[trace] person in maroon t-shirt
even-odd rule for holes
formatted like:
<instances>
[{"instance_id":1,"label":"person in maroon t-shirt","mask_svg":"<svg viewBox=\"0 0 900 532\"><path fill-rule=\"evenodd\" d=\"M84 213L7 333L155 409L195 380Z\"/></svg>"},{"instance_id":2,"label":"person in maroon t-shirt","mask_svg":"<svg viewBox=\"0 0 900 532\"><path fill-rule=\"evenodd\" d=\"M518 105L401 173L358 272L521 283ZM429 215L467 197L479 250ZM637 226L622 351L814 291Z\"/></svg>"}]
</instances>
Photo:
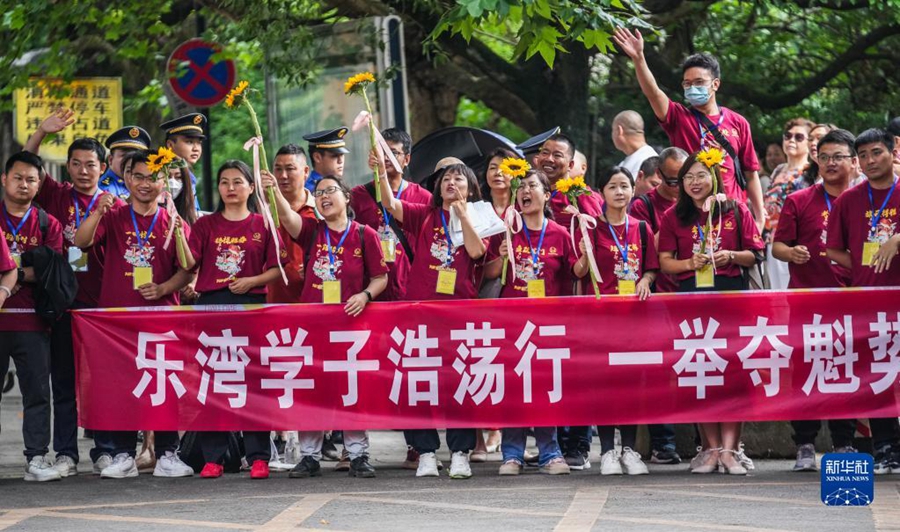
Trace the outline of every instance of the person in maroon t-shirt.
<instances>
[{"instance_id":1,"label":"person in maroon t-shirt","mask_svg":"<svg viewBox=\"0 0 900 532\"><path fill-rule=\"evenodd\" d=\"M854 145L862 171L867 176L867 181L849 189L835 201L828 225L827 244L827 257L851 271L850 287L900 286L900 261L897 256L900 239L900 185L893 169L894 136L882 129L868 129L856 138ZM870 419L875 455L875 474L900 473L900 428L897 417Z\"/></svg>"},{"instance_id":2,"label":"person in maroon t-shirt","mask_svg":"<svg viewBox=\"0 0 900 532\"><path fill-rule=\"evenodd\" d=\"M659 87L647 63L644 53L644 42L640 32L619 28L612 38L622 51L633 60L639 84L661 125L669 137L671 144L690 152L718 145L713 132L702 123L700 117L704 115L732 147L740 161L734 161L727 153L722 168L723 192L730 198L742 203L750 202L758 229L761 230L765 217L763 206L763 194L758 173L759 164L753 144L749 123L744 117L717 104L716 98L720 83L719 63L709 54L695 54L687 58L682 65L684 95L691 107L673 102ZM746 188L742 189L737 180L735 168L736 163L740 163L746 182Z\"/></svg>"},{"instance_id":3,"label":"person in maroon t-shirt","mask_svg":"<svg viewBox=\"0 0 900 532\"><path fill-rule=\"evenodd\" d=\"M404 299L409 279L412 257L409 256L409 237L400 228L399 224L393 218L375 199L374 180L366 184L354 187L351 192L350 205L355 215L355 220L376 230L379 237L385 260L389 269L389 281L387 289L378 297L378 301L398 301ZM402 168L399 173L391 164L387 164L385 171L393 195L398 199L417 204L428 204L431 200L431 193L419 185L403 179L403 170L410 164L411 138L407 132L394 128L383 130L382 135L395 158Z\"/></svg>"},{"instance_id":4,"label":"person in maroon t-shirt","mask_svg":"<svg viewBox=\"0 0 900 532\"><path fill-rule=\"evenodd\" d=\"M573 140L563 134L556 134L549 137L543 144L539 152L535 157L535 166L543 171L547 176L553 188L550 204L555 221L564 227L569 228L572 215L564 211L569 204L567 197L556 190L556 183L561 180L570 176L574 168L574 157L576 149ZM584 195L578 197L578 207L581 213L593 216L599 215L602 203L600 195L592 191L592 193Z\"/></svg>"},{"instance_id":5,"label":"person in maroon t-shirt","mask_svg":"<svg viewBox=\"0 0 900 532\"><path fill-rule=\"evenodd\" d=\"M46 457L51 438L51 395L49 386L50 368L50 341L49 328L35 312L34 286L39 275L31 265L31 252L40 247L47 247L59 254L62 250L62 233L59 221L32 204L40 185L40 176L43 172L42 160L36 155L25 151L14 154L7 160L2 178L3 198L0 215L4 238L17 271L16 285L10 290L6 285L2 289L8 298L0 322L0 375L6 376L11 357L15 362L24 408L22 431L25 447L26 466L24 480L29 481L43 481L58 480L63 477Z\"/></svg>"},{"instance_id":6,"label":"person in maroon t-shirt","mask_svg":"<svg viewBox=\"0 0 900 532\"><path fill-rule=\"evenodd\" d=\"M351 219L351 192L341 179L329 175L321 178L315 185L316 208L323 219L311 223L292 211L280 192L276 192L276 201L281 221L292 239L302 246L307 263L305 281L301 299L303 303L343 304L344 311L351 317L358 317L368 304L380 295L388 285L388 268L385 262L380 239L376 230ZM324 431L300 431L299 436L301 460L288 475L292 478L306 478L322 475L319 461L323 458ZM370 478L375 476L375 470L368 461L368 434L362 430L344 430L343 437L345 450L347 454L349 476ZM264 186L268 186L272 178L267 176L263 181Z\"/></svg>"},{"instance_id":7,"label":"person in maroon t-shirt","mask_svg":"<svg viewBox=\"0 0 900 532\"><path fill-rule=\"evenodd\" d=\"M312 194L304 186L310 170L305 149L295 144L287 144L279 149L275 156L272 175L277 183L278 189L290 206L290 210L297 213L307 221L314 222L316 218L315 205ZM283 225L278 228L279 235L285 247L287 262L284 268L288 281L286 286L280 277L268 284L267 303L299 303L305 276L305 257L302 247L292 239ZM261 176L265 177L267 173L264 169Z\"/></svg>"},{"instance_id":8,"label":"person in maroon t-shirt","mask_svg":"<svg viewBox=\"0 0 900 532\"><path fill-rule=\"evenodd\" d=\"M228 160L219 168L217 181L220 202L216 212L199 219L193 226L189 243L188 269L197 271L196 290L200 295L197 305L228 305L265 304L267 285L280 277L279 262L288 260L284 251L279 255L275 236L266 227L262 215L257 213L251 169L242 161ZM197 437L206 463L200 474L201 478L218 478L225 472L222 463L228 450L228 432L201 432ZM243 431L245 455L251 466L251 479L269 478L269 462L271 455L269 431Z\"/></svg>"},{"instance_id":9,"label":"person in maroon t-shirt","mask_svg":"<svg viewBox=\"0 0 900 532\"><path fill-rule=\"evenodd\" d=\"M819 143L817 153L823 182L788 195L781 209L780 218L773 237L772 256L788 264L790 275L788 289L833 288L845 286L849 278L849 271L828 259L825 246L830 213L838 197L848 188L853 170L857 163L853 135L846 130L836 130L827 134ZM797 447L797 458L793 471L816 471L815 441L821 426L821 420L800 420L791 422L794 433L793 438ZM855 420L840 419L828 421L834 452L855 452L852 448Z\"/></svg>"},{"instance_id":10,"label":"person in maroon t-shirt","mask_svg":"<svg viewBox=\"0 0 900 532\"><path fill-rule=\"evenodd\" d=\"M179 291L191 281L192 275L178 263L177 238L173 235L169 248L163 248L166 237L171 228L180 226L185 240L190 235L188 227L177 217L172 221L165 209L159 207L158 200L164 189L167 175L151 173L147 165L149 153L145 151L137 151L127 154L123 163L126 184L130 192L130 204L115 206L115 198L108 194L100 198L97 209L82 223L75 236L75 244L85 250L94 245L105 245L103 281L100 298L100 307L174 306L179 304ZM137 437L136 431L113 431L108 434L115 447L111 464L100 472L101 477L118 479L138 476L138 467L135 460ZM176 431L155 431L156 464L153 474L158 477L184 477L193 475L193 469L181 461L177 453L179 439Z\"/></svg>"},{"instance_id":11,"label":"person in maroon t-shirt","mask_svg":"<svg viewBox=\"0 0 900 532\"><path fill-rule=\"evenodd\" d=\"M412 204L394 197L386 179L382 179L382 204L407 232L416 257L410 275L410 285L407 291L407 300L470 299L476 297L477 291L474 280L474 264L482 260L487 250L486 242L479 237L468 217L467 202L481 200L481 195L474 172L464 164L451 164L443 169L436 180L431 203L427 205ZM475 429L447 429L447 444L452 452L450 474L451 478L469 478L471 474L468 454L475 446ZM432 429L406 431L407 439L420 456L416 476L439 476L435 452L440 446L437 430ZM450 209L453 209L460 221L463 235L462 242L454 241L449 230L451 222Z\"/></svg>"},{"instance_id":12,"label":"person in maroon t-shirt","mask_svg":"<svg viewBox=\"0 0 900 532\"><path fill-rule=\"evenodd\" d=\"M5 234L0 228L0 309L2 309L4 304L11 296L17 280L17 266L9 250L6 240Z\"/></svg>"},{"instance_id":13,"label":"person in maroon t-shirt","mask_svg":"<svg viewBox=\"0 0 900 532\"><path fill-rule=\"evenodd\" d=\"M96 140L89 137L74 140L68 147L66 170L72 182L58 182L44 175L36 201L63 225L63 251L74 271L78 284L78 291L73 308L93 308L98 306L102 276L103 246L95 246L86 254L74 245L74 235L80 225L95 209L99 198L107 194L99 188L100 178L106 168L106 149ZM77 440L77 413L74 354L72 342L71 316L67 314L53 326L51 334L51 375L53 398L54 448L57 454L56 466L62 475L76 474L79 455ZM95 446L90 453L96 475L112 462L112 442L95 438ZM35 135L28 142L36 154L40 142L31 142L42 135ZM116 205L125 205L117 197ZM52 129L62 130L61 123Z\"/></svg>"},{"instance_id":14,"label":"person in maroon t-shirt","mask_svg":"<svg viewBox=\"0 0 900 532\"><path fill-rule=\"evenodd\" d=\"M741 290L746 288L742 269L752 267L762 259L763 242L746 206L733 200L718 201L713 194L713 179L721 191L722 183L717 171L718 165L709 167L697 157L702 153L694 153L685 162L678 174L680 192L676 205L667 211L662 221L659 242L661 270L678 278L680 292ZM693 463L693 473L711 473L722 467L725 473L745 475L748 471L741 463L740 436L741 422L700 423L704 450Z\"/></svg>"}]
</instances>

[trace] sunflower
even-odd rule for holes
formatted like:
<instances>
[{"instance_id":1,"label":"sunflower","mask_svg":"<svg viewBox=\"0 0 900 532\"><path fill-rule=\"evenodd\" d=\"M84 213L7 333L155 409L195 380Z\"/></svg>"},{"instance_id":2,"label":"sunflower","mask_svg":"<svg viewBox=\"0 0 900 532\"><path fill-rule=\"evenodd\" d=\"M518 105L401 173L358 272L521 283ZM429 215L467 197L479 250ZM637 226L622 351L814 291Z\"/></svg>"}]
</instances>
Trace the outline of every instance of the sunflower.
<instances>
[{"instance_id":1,"label":"sunflower","mask_svg":"<svg viewBox=\"0 0 900 532\"><path fill-rule=\"evenodd\" d=\"M157 152L157 153L149 155L147 165L151 174L156 174L179 160L176 154L171 149L164 147L160 147Z\"/></svg>"},{"instance_id":2,"label":"sunflower","mask_svg":"<svg viewBox=\"0 0 900 532\"><path fill-rule=\"evenodd\" d=\"M697 156L697 161L702 163L709 168L717 165L721 165L724 161L724 154L719 148L708 148L705 150L700 152Z\"/></svg>"},{"instance_id":3,"label":"sunflower","mask_svg":"<svg viewBox=\"0 0 900 532\"><path fill-rule=\"evenodd\" d=\"M586 182L585 184L584 176L576 176L576 177L572 179L572 184L573 188L575 188L586 189L587 187Z\"/></svg>"},{"instance_id":4,"label":"sunflower","mask_svg":"<svg viewBox=\"0 0 900 532\"><path fill-rule=\"evenodd\" d=\"M560 193L564 194L568 194L575 184L573 180L567 177L560 180L556 183L556 188Z\"/></svg>"},{"instance_id":5,"label":"sunflower","mask_svg":"<svg viewBox=\"0 0 900 532\"><path fill-rule=\"evenodd\" d=\"M249 82L245 80L241 80L236 87L232 89L226 97L225 104L227 108L232 109L236 106L239 106L243 101L246 96L243 92L249 88Z\"/></svg>"},{"instance_id":6,"label":"sunflower","mask_svg":"<svg viewBox=\"0 0 900 532\"><path fill-rule=\"evenodd\" d=\"M363 72L350 77L344 84L344 90L345 94L350 94L361 90L368 86L369 83L373 83L376 81L374 75L370 72Z\"/></svg>"},{"instance_id":7,"label":"sunflower","mask_svg":"<svg viewBox=\"0 0 900 532\"><path fill-rule=\"evenodd\" d=\"M525 160L517 158L504 158L498 170L502 174L512 178L524 178L526 174L531 168L531 167Z\"/></svg>"}]
</instances>

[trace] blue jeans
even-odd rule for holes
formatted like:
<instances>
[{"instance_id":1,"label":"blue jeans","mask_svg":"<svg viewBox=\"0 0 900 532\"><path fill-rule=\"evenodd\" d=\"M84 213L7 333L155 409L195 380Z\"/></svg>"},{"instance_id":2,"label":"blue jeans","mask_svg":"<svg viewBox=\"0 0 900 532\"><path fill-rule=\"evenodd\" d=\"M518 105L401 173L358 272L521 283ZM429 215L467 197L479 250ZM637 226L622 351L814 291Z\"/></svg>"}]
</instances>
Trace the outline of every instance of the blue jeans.
<instances>
[{"instance_id":1,"label":"blue jeans","mask_svg":"<svg viewBox=\"0 0 900 532\"><path fill-rule=\"evenodd\" d=\"M676 448L675 439L675 428L673 424L650 424L648 428L650 436L652 450L675 452Z\"/></svg>"},{"instance_id":2,"label":"blue jeans","mask_svg":"<svg viewBox=\"0 0 900 532\"><path fill-rule=\"evenodd\" d=\"M518 461L524 465L524 454L526 443L526 428L503 428L502 435L501 450L504 462L513 459ZM557 441L557 427L534 427L534 434L539 450L539 465L544 466L553 459L563 456Z\"/></svg>"}]
</instances>

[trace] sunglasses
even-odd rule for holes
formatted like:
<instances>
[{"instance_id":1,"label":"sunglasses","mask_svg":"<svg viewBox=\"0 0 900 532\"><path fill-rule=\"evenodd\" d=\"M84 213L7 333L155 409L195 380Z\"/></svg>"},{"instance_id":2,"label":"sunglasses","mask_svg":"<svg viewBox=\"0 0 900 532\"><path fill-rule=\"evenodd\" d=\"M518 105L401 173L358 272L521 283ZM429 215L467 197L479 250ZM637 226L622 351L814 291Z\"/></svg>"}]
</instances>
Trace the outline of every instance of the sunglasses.
<instances>
[{"instance_id":1,"label":"sunglasses","mask_svg":"<svg viewBox=\"0 0 900 532\"><path fill-rule=\"evenodd\" d=\"M678 185L678 179L676 175L676 177L672 177L665 175L662 171L658 169L657 173L664 182L668 185L673 187Z\"/></svg>"},{"instance_id":2,"label":"sunglasses","mask_svg":"<svg viewBox=\"0 0 900 532\"><path fill-rule=\"evenodd\" d=\"M799 143L807 140L807 135L802 133L793 133L787 132L783 134L783 138L786 142L792 139Z\"/></svg>"}]
</instances>

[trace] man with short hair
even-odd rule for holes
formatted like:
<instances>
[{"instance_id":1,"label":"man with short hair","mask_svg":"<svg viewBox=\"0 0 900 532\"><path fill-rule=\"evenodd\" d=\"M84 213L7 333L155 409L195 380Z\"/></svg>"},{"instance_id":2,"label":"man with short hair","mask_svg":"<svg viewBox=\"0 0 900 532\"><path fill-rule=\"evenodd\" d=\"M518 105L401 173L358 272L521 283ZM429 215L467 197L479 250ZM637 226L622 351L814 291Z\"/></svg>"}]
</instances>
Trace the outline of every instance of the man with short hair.
<instances>
[{"instance_id":1,"label":"man with short hair","mask_svg":"<svg viewBox=\"0 0 900 532\"><path fill-rule=\"evenodd\" d=\"M717 104L716 95L721 83L719 63L712 55L700 53L689 56L682 65L682 87L690 108L674 102L660 89L647 63L644 53L644 41L639 31L631 32L623 27L615 31L613 39L622 51L633 61L639 84L661 126L667 134L671 144L692 153L708 147L716 146L722 148L726 156L720 170L726 196L744 203L749 202L759 229L762 230L765 219L762 190L758 174L759 164L753 143L749 124L743 116ZM739 167L742 172L745 183L740 180L738 174Z\"/></svg>"},{"instance_id":2,"label":"man with short hair","mask_svg":"<svg viewBox=\"0 0 900 532\"><path fill-rule=\"evenodd\" d=\"M537 157L544 143L548 139L552 136L560 133L562 129L558 126L527 139L521 143L515 146L516 150L521 153L526 161L533 167L538 168Z\"/></svg>"},{"instance_id":3,"label":"man with short hair","mask_svg":"<svg viewBox=\"0 0 900 532\"><path fill-rule=\"evenodd\" d=\"M634 198L648 193L657 187L662 182L657 173L657 169L659 164L659 157L654 155L644 160L639 169L636 175L632 174L635 180L634 193Z\"/></svg>"},{"instance_id":4,"label":"man with short hair","mask_svg":"<svg viewBox=\"0 0 900 532\"><path fill-rule=\"evenodd\" d=\"M87 254L74 245L74 236L79 226L95 209L99 198L109 194L99 189L99 178L106 168L106 155L104 147L94 138L80 138L69 145L66 166L71 182L60 183L42 173L40 190L35 201L62 224L63 251L75 273L78 289L73 309L98 307L103 269L102 259L103 251L101 246L94 246ZM77 442L77 415L75 369L71 324L71 315L67 314L52 327L51 374L53 397L54 449L57 453L55 467L64 476L77 474L79 456ZM102 434L95 438L95 447L90 453L97 475L111 460L111 444ZM115 204L125 204L121 199L116 198ZM33 149L35 154L41 144L37 143Z\"/></svg>"},{"instance_id":5,"label":"man with short hair","mask_svg":"<svg viewBox=\"0 0 900 532\"><path fill-rule=\"evenodd\" d=\"M828 259L825 247L831 212L836 201L848 188L856 164L855 139L850 132L838 129L827 133L818 144L818 161L822 182L788 195L784 203L773 239L772 255L777 259L789 263L790 277L788 289L832 288L847 286L850 271ZM797 447L797 457L793 471L817 471L814 443L821 426L821 420L791 421L794 432L793 438ZM856 452L852 447L855 425L853 420L828 420L834 452Z\"/></svg>"},{"instance_id":6,"label":"man with short hair","mask_svg":"<svg viewBox=\"0 0 900 532\"><path fill-rule=\"evenodd\" d=\"M627 169L636 177L645 159L658 155L656 151L646 143L644 128L644 121L640 114L632 110L625 110L616 115L612 123L612 137L613 143L617 150L627 155L618 165Z\"/></svg>"},{"instance_id":7,"label":"man with short hair","mask_svg":"<svg viewBox=\"0 0 900 532\"><path fill-rule=\"evenodd\" d=\"M34 205L33 201L40 187L40 176L43 172L42 160L37 155L25 151L14 154L7 160L3 174L2 231L17 269L17 282L4 306L22 312L4 315L0 323L0 375L6 375L10 358L14 359L22 397L23 415L22 429L25 448L26 466L25 481L45 481L58 480L63 477L46 457L51 438L50 348L49 326L35 312L34 286L39 280L31 261L34 249L44 246L56 253L62 253L62 228L57 220Z\"/></svg>"},{"instance_id":8,"label":"man with short hair","mask_svg":"<svg viewBox=\"0 0 900 532\"><path fill-rule=\"evenodd\" d=\"M865 287L900 286L900 261L896 260L900 238L897 227L900 222L900 193L893 167L894 136L884 130L871 128L861 133L855 140L854 147L862 170L868 180L846 191L834 202L827 229L827 257L850 272L850 287ZM875 474L900 473L900 425L897 417L870 419L875 457Z\"/></svg>"},{"instance_id":9,"label":"man with short hair","mask_svg":"<svg viewBox=\"0 0 900 532\"><path fill-rule=\"evenodd\" d=\"M310 192L314 192L317 183L325 176L335 176L339 178L343 178L345 155L350 152L346 148L345 136L349 130L345 126L334 129L321 131L305 135L301 137L308 142L308 152L313 169L306 182L305 186Z\"/></svg>"},{"instance_id":10,"label":"man with short hair","mask_svg":"<svg viewBox=\"0 0 900 532\"><path fill-rule=\"evenodd\" d=\"M552 191L550 205L557 223L568 229L572 218L571 214L565 212L565 208L570 205L567 197L556 190L556 183L563 179L573 176L575 150L574 140L561 133L549 136L543 143L539 152L534 158L536 167L546 174L551 184ZM581 213L596 217L601 213L602 199L599 193L588 188L591 193L578 197L578 207Z\"/></svg>"},{"instance_id":11,"label":"man with short hair","mask_svg":"<svg viewBox=\"0 0 900 532\"><path fill-rule=\"evenodd\" d=\"M159 128L166 132L166 147L173 151L177 156L185 160L188 164L188 169L196 209L199 213L200 207L196 191L197 178L193 172L193 169L202 156L203 146L203 141L206 137L205 128L207 123L206 116L200 113L190 113L161 124Z\"/></svg>"},{"instance_id":12,"label":"man with short hair","mask_svg":"<svg viewBox=\"0 0 900 532\"><path fill-rule=\"evenodd\" d=\"M583 176L587 179L587 173L588 165L587 160L585 154L578 150L576 150L574 158L574 162L573 169L571 173L572 176Z\"/></svg>"},{"instance_id":13,"label":"man with short hair","mask_svg":"<svg viewBox=\"0 0 900 532\"><path fill-rule=\"evenodd\" d=\"M894 174L900 174L900 117L895 117L888 123L887 130L890 134L894 136L894 142L895 146L893 155L894 155Z\"/></svg>"},{"instance_id":14,"label":"man with short hair","mask_svg":"<svg viewBox=\"0 0 900 532\"><path fill-rule=\"evenodd\" d=\"M150 152L140 151L127 156L124 163L127 184L131 192L130 205L115 205L115 198L109 195L101 196L97 207L78 229L74 239L76 245L85 250L95 245L104 246L104 265L100 298L100 307L176 306L180 304L179 291L191 281L193 275L178 264L178 239L173 237L167 250L164 245L168 234L177 224L159 204L159 196L165 188L165 178L151 173L147 164ZM101 478L123 479L138 476L138 468L135 462L137 431L130 430L107 433L113 445L111 463L100 471ZM193 475L193 469L181 461L177 454L179 440L177 431L155 431L156 464L153 475L159 477L184 477ZM190 231L186 224L181 224L185 243L190 237Z\"/></svg>"}]
</instances>

